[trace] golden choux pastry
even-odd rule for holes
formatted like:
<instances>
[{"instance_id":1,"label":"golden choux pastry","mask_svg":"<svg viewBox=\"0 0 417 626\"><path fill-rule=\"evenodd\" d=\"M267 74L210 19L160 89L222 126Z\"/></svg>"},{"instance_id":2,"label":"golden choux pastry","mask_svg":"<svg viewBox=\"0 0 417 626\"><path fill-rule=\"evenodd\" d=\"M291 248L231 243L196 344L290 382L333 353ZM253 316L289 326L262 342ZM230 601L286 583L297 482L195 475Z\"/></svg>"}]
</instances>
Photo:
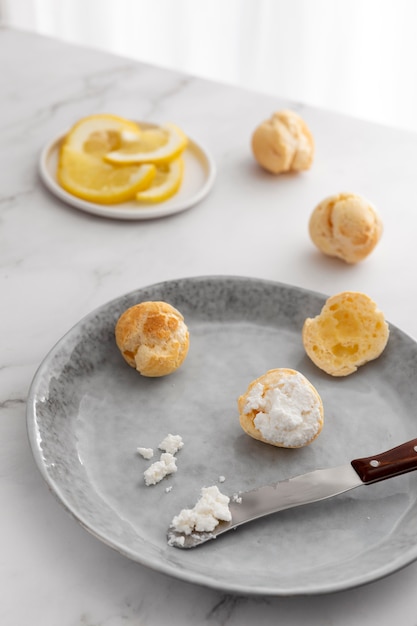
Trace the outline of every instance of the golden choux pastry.
<instances>
[{"instance_id":1,"label":"golden choux pastry","mask_svg":"<svg viewBox=\"0 0 417 626\"><path fill-rule=\"evenodd\" d=\"M148 377L156 377L168 375L180 367L187 355L189 347L189 333L182 314L170 304L160 301L146 301L133 306L125 311L118 320L115 329L115 336L117 345L127 363L141 374Z\"/></svg>"},{"instance_id":2,"label":"golden choux pastry","mask_svg":"<svg viewBox=\"0 0 417 626\"><path fill-rule=\"evenodd\" d=\"M329 374L336 377L345 376L351 374L364 364L379 357L385 348L389 337L389 327L382 312L378 309L376 303L368 296L359 292L345 291L330 297L326 302L318 316L305 319L302 331L302 341L307 354L317 367Z\"/></svg>"},{"instance_id":3,"label":"golden choux pastry","mask_svg":"<svg viewBox=\"0 0 417 626\"><path fill-rule=\"evenodd\" d=\"M240 416L240 425L247 434L260 441L280 447L291 448L298 448L310 444L320 433L323 426L324 414L322 401L318 392L305 376L296 370L285 368L276 368L268 371L263 375L251 382L247 390L238 400L238 408Z\"/></svg>"},{"instance_id":4,"label":"golden choux pastry","mask_svg":"<svg viewBox=\"0 0 417 626\"><path fill-rule=\"evenodd\" d=\"M314 139L304 120L295 112L287 110L275 112L270 119L263 122L256 128L252 136L251 146L254 157L261 166L268 171L275 174L291 171L307 170L311 167L314 156Z\"/></svg>"},{"instance_id":5,"label":"golden choux pastry","mask_svg":"<svg viewBox=\"0 0 417 626\"><path fill-rule=\"evenodd\" d=\"M321 252L329 256L338 257L351 264L357 263L369 255L380 240L383 229L382 221L372 204L359 195L351 193L341 193L326 198L314 209L309 222L309 233L313 242Z\"/></svg>"}]
</instances>

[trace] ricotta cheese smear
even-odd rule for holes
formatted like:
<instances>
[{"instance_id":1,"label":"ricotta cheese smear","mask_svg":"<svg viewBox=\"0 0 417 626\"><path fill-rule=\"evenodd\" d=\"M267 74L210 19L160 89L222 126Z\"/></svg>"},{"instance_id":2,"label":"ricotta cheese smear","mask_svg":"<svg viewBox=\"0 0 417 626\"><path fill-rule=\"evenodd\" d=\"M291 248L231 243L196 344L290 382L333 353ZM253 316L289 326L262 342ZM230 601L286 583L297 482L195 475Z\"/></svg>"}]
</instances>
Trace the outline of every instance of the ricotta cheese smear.
<instances>
[{"instance_id":1,"label":"ricotta cheese smear","mask_svg":"<svg viewBox=\"0 0 417 626\"><path fill-rule=\"evenodd\" d=\"M201 497L192 509L182 509L178 515L174 517L171 523L171 527L176 531L185 535L189 535L193 532L210 532L214 530L220 521L231 521L231 513L228 506L230 501L229 497L221 493L217 486L210 486L201 489Z\"/></svg>"}]
</instances>

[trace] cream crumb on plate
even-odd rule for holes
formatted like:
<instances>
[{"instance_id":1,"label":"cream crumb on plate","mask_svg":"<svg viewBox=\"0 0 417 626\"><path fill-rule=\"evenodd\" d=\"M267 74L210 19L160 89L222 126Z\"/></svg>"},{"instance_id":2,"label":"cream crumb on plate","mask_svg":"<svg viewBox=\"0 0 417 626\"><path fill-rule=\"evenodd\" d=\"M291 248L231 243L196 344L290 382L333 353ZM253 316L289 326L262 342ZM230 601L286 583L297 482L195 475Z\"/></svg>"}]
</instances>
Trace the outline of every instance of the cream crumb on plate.
<instances>
[{"instance_id":1,"label":"cream crumb on plate","mask_svg":"<svg viewBox=\"0 0 417 626\"><path fill-rule=\"evenodd\" d=\"M184 445L183 438L179 435L175 435L169 434L159 443L158 447L159 449L172 454L176 454Z\"/></svg>"},{"instance_id":2,"label":"cream crumb on plate","mask_svg":"<svg viewBox=\"0 0 417 626\"><path fill-rule=\"evenodd\" d=\"M168 475L175 473L177 470L176 462L176 458L171 453L166 452L161 454L160 460L153 463L144 473L144 478L146 486L154 485L160 482L164 478Z\"/></svg>"},{"instance_id":3,"label":"cream crumb on plate","mask_svg":"<svg viewBox=\"0 0 417 626\"><path fill-rule=\"evenodd\" d=\"M179 435L175 435L169 434L159 443L158 447L162 452L160 460L155 462L145 470L144 475L145 484L148 486L157 484L167 476L177 471L175 454L184 446L183 438ZM151 459L154 454L153 448L137 448L138 453L145 459ZM166 489L167 493L172 487Z\"/></svg>"},{"instance_id":4,"label":"cream crumb on plate","mask_svg":"<svg viewBox=\"0 0 417 626\"><path fill-rule=\"evenodd\" d=\"M151 448L143 447L139 447L138 446L137 451L144 459L149 460L154 457L154 450Z\"/></svg>"}]
</instances>

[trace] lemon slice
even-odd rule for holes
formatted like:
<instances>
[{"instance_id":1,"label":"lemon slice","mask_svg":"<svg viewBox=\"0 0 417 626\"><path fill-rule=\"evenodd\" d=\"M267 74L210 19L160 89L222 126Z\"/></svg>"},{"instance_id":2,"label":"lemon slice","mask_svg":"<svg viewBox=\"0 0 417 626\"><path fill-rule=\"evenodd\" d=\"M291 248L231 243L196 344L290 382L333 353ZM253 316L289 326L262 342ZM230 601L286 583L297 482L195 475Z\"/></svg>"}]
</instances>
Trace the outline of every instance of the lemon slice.
<instances>
[{"instance_id":1,"label":"lemon slice","mask_svg":"<svg viewBox=\"0 0 417 626\"><path fill-rule=\"evenodd\" d=\"M61 149L57 173L58 182L64 189L73 195L85 200L101 204L112 204L126 201L135 198L138 191L148 188L156 174L156 168L153 164L114 166L91 154L77 151L65 144Z\"/></svg>"},{"instance_id":2,"label":"lemon slice","mask_svg":"<svg viewBox=\"0 0 417 626\"><path fill-rule=\"evenodd\" d=\"M137 124L131 121L115 115L103 113L89 116L82 119L74 125L65 138L65 145L74 150L97 156L102 156L111 151L121 148L125 141L132 142L140 136L141 130Z\"/></svg>"},{"instance_id":3,"label":"lemon slice","mask_svg":"<svg viewBox=\"0 0 417 626\"><path fill-rule=\"evenodd\" d=\"M173 196L179 189L183 180L184 162L182 156L168 163L157 166L155 176L150 186L146 189L136 194L136 198L139 202L154 203L161 202Z\"/></svg>"},{"instance_id":4,"label":"lemon slice","mask_svg":"<svg viewBox=\"0 0 417 626\"><path fill-rule=\"evenodd\" d=\"M187 144L187 137L180 128L173 124L168 124L154 129L143 130L138 138L127 138L126 136L121 148L109 151L103 158L107 161L115 164L142 163L151 162L155 164L161 164L170 162L180 156Z\"/></svg>"}]
</instances>

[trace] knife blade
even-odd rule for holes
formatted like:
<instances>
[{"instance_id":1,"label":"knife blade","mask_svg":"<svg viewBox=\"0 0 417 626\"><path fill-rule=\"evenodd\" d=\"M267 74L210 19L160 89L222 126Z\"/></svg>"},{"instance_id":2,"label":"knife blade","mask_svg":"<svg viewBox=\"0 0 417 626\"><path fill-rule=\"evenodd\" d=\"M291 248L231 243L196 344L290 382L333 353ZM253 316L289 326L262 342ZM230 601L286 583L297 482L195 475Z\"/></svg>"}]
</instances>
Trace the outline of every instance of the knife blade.
<instances>
[{"instance_id":1,"label":"knife blade","mask_svg":"<svg viewBox=\"0 0 417 626\"><path fill-rule=\"evenodd\" d=\"M229 506L231 521L227 522L221 521L212 532L193 531L189 534L179 532L170 526L168 530L168 543L172 546L180 548L191 548L196 547L220 535L241 525L280 511L334 497L360 486L368 485L416 470L417 466L417 438L386 451L372 456L354 459L345 465L316 470L275 483L241 493L230 501Z\"/></svg>"}]
</instances>

